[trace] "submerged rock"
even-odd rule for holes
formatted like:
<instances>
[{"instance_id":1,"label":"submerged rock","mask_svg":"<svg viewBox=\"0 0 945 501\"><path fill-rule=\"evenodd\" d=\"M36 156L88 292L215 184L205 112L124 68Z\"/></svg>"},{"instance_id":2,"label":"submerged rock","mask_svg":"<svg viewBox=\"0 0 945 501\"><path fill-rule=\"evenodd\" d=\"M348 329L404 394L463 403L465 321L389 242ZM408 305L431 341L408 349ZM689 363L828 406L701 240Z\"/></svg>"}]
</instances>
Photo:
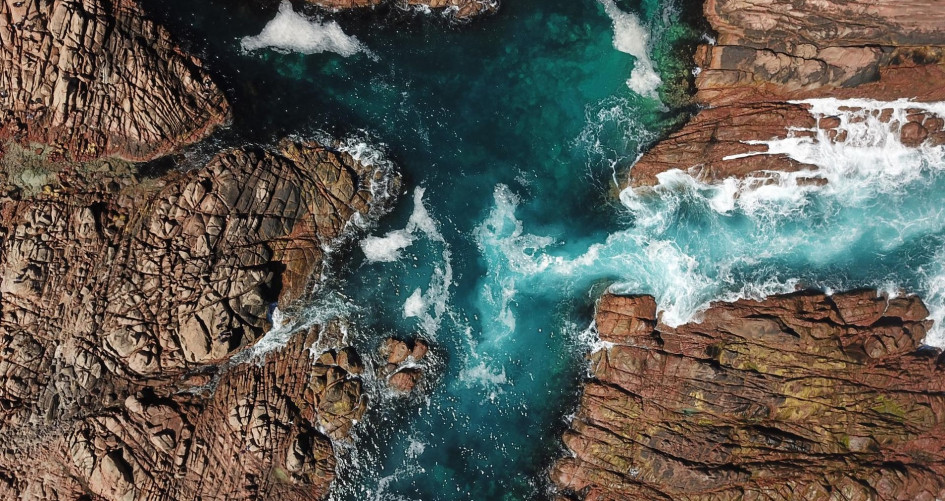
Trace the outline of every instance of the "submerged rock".
<instances>
[{"instance_id":1,"label":"submerged rock","mask_svg":"<svg viewBox=\"0 0 945 501\"><path fill-rule=\"evenodd\" d=\"M654 298L605 295L599 302L596 325L601 339L614 345L591 355L593 377L586 385L579 409L563 439L574 456L558 460L551 473L554 482L573 499L832 499L841 492L843 499L933 499L945 496L945 365L939 350L919 346L930 324L926 308L916 296L889 298L870 290L831 295L809 292L770 297L765 300L713 304L701 321L672 328L658 322Z\"/></svg>"},{"instance_id":2,"label":"submerged rock","mask_svg":"<svg viewBox=\"0 0 945 501\"><path fill-rule=\"evenodd\" d=\"M147 19L135 0L87 0L80 2L68 0L0 1L0 114L0 137L53 145L77 159L117 156L131 160L151 159L202 138L228 118L228 106L222 93L196 59L183 53L173 42L165 29Z\"/></svg>"}]
</instances>

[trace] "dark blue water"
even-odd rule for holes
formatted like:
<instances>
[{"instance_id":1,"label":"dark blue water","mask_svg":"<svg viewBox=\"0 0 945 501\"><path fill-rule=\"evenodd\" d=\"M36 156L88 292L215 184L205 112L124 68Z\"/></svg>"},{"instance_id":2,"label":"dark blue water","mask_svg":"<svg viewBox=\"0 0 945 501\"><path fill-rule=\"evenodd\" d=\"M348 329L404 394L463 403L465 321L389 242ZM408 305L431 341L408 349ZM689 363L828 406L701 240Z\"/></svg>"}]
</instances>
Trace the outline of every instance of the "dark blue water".
<instances>
[{"instance_id":1,"label":"dark blue water","mask_svg":"<svg viewBox=\"0 0 945 501\"><path fill-rule=\"evenodd\" d=\"M563 452L558 438L576 404L586 354L596 341L589 327L595 298L605 289L656 295L668 323L690 320L712 299L754 296L806 286L829 288L871 286L927 292L934 306L945 300L945 283L939 251L945 230L941 149L909 150L899 145L897 131L879 123L851 121L849 147L792 139L770 145L824 169L830 188L801 185L788 176L771 185L702 185L680 173L667 174L658 189L614 197L616 174L681 116L675 100L679 76L689 72L687 44L701 34L683 21L687 8L665 0L617 3L593 0L508 0L499 15L459 29L435 20L407 16L383 23L369 18L341 18L338 27L302 18L291 33L312 35L269 38L297 52L241 48L242 37L259 35L275 16L279 5L213 1L190 4L175 0L152 0L150 10L201 55L226 88L235 109L234 125L216 136L213 145L272 141L288 134L319 137L323 133L382 150L406 173L406 195L393 214L373 229L311 308L345 314L355 321L354 341L367 353L385 336L423 336L435 343L433 376L425 394L401 400L378 391L374 411L358 428L355 447L345 450L335 499L533 499L547 497L546 469ZM659 94L644 91L646 58L666 83ZM307 54L315 46L336 51Z\"/></svg>"}]
</instances>

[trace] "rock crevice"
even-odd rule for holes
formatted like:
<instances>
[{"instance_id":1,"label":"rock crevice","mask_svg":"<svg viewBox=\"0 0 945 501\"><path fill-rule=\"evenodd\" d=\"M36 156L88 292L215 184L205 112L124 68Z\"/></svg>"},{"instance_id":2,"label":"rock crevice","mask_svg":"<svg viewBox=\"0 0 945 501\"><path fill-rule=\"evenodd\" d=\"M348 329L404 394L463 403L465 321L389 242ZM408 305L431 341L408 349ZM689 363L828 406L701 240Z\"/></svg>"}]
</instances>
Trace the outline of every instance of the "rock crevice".
<instances>
[{"instance_id":1,"label":"rock crevice","mask_svg":"<svg viewBox=\"0 0 945 501\"><path fill-rule=\"evenodd\" d=\"M16 196L0 201L4 232L0 241L0 376L0 472L11 481L0 484L0 497L56 499L44 490L55 485L64 500L87 492L108 499L216 499L260 496L267 499L311 499L325 496L334 473L331 439L343 439L366 410L355 354L344 346L341 320L293 336L287 346L254 363L232 364L232 356L255 345L270 328L272 307L291 310L294 301L306 295L323 265L326 251L343 239L350 221L374 218L391 201L379 194L397 195L398 176L386 168L363 165L349 155L309 142L284 141L274 148L248 147L222 151L201 168L137 182L120 161L62 165L45 191L31 196L16 187L7 188ZM307 354L315 343L328 348L314 360ZM33 454L39 448L62 453Z\"/></svg>"}]
</instances>

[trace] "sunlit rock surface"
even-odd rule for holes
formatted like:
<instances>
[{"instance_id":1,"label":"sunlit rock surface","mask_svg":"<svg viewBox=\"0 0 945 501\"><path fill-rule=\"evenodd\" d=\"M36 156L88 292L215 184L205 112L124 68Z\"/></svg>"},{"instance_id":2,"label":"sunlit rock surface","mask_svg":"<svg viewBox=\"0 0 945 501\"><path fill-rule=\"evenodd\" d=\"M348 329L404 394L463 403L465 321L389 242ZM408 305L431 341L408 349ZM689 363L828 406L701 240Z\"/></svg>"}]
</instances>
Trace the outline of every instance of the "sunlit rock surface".
<instances>
[{"instance_id":1,"label":"sunlit rock surface","mask_svg":"<svg viewBox=\"0 0 945 501\"><path fill-rule=\"evenodd\" d=\"M367 408L358 376L364 369L345 345L338 321L295 335L284 349L273 350L262 361L231 358L252 346L272 327L269 314L274 304L288 310L320 274L325 251L341 241L349 224L375 216L398 190L396 174L357 162L350 156L313 143L284 141L272 149L249 147L220 152L202 168L139 179L121 162L62 165L40 192L31 194L14 175L0 208L4 230L0 260L0 437L0 492L2 497L53 498L48 488L68 500L85 491L107 499L191 499L224 498L309 499L325 495L335 469L330 439L343 439Z\"/></svg>"},{"instance_id":2,"label":"sunlit rock surface","mask_svg":"<svg viewBox=\"0 0 945 501\"><path fill-rule=\"evenodd\" d=\"M672 328L658 322L654 298L605 295L599 302L596 323L601 340L612 345L591 355L593 375L563 441L574 456L559 460L551 474L556 483L575 499L602 500L633 499L935 499L945 495L945 395L942 391L945 366L939 350L919 347L929 325L927 309L916 296L890 299L871 290L832 295L804 292L752 301L713 304L700 321Z\"/></svg>"},{"instance_id":3,"label":"sunlit rock surface","mask_svg":"<svg viewBox=\"0 0 945 501\"><path fill-rule=\"evenodd\" d=\"M816 98L865 99L887 102L904 99L926 102L945 101L945 47L945 8L932 0L856 2L706 0L703 10L717 37L696 50L695 103L710 108L700 111L689 123L645 154L630 170L629 186L657 185L659 173L678 168L705 182L716 182L731 176L744 177L761 172L805 169L786 155L743 155L750 152L766 151L765 146L745 142L784 138L794 129L829 128L830 123L816 124L807 112L809 105L788 102ZM908 121L916 123L903 130L903 142L917 147L932 135L931 145L943 143L942 117L915 114ZM844 135L833 134L827 142L844 141ZM902 123L889 123L896 134ZM868 112L884 113L881 106ZM856 104L846 111L857 112Z\"/></svg>"},{"instance_id":4,"label":"sunlit rock surface","mask_svg":"<svg viewBox=\"0 0 945 501\"><path fill-rule=\"evenodd\" d=\"M78 159L118 156L130 160L150 159L202 138L227 119L229 107L221 91L194 57L184 54L174 43L165 29L147 19L135 0L81 0L0 1L0 136L23 142L31 141L56 146L60 153Z\"/></svg>"}]
</instances>

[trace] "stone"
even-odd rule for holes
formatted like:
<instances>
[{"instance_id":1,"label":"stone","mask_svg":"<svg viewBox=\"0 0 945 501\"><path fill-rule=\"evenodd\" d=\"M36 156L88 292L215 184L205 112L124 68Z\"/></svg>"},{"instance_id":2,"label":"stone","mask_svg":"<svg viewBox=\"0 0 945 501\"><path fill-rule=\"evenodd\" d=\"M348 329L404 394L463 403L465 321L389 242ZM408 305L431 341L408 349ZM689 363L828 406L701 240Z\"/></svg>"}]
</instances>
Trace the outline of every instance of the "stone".
<instances>
[{"instance_id":1,"label":"stone","mask_svg":"<svg viewBox=\"0 0 945 501\"><path fill-rule=\"evenodd\" d=\"M173 42L165 29L146 18L135 0L106 1L102 0L13 0L0 2L0 110L0 139L44 143L78 160L114 156L130 160L149 160L206 136L215 128L228 120L229 108L224 96L197 59L184 53Z\"/></svg>"},{"instance_id":2,"label":"stone","mask_svg":"<svg viewBox=\"0 0 945 501\"><path fill-rule=\"evenodd\" d=\"M368 8L372 9L389 3L399 9L405 10L409 9L420 8L441 13L457 21L468 21L474 18L495 13L499 7L499 0L305 0L308 2L327 9L344 11Z\"/></svg>"},{"instance_id":3,"label":"stone","mask_svg":"<svg viewBox=\"0 0 945 501\"><path fill-rule=\"evenodd\" d=\"M922 123L916 122L908 122L901 127L900 134L900 140L903 145L910 147L918 147L929 137L929 131L923 127Z\"/></svg>"},{"instance_id":4,"label":"stone","mask_svg":"<svg viewBox=\"0 0 945 501\"><path fill-rule=\"evenodd\" d=\"M351 220L370 221L386 211L399 191L399 176L387 166L367 167L345 153L312 142L284 141L275 146L226 149L196 168L169 171L158 178L125 182L136 171L122 162L55 163L55 191L0 199L0 219L7 231L0 243L0 351L0 406L0 478L16 480L0 486L0 498L47 498L36 493L51 487L67 499L78 499L87 490L104 499L158 499L257 498L287 500L318 499L326 496L336 468L331 440L346 440L354 424L362 419L368 403L360 377L365 367L355 351L343 344L343 332L355 328L338 319L294 335L285 347L254 361L252 347L270 328L271 304L290 314L321 274L326 250L351 238ZM324 364L313 362L308 352L315 344L330 350ZM16 146L9 145L7 162L15 160Z\"/></svg>"},{"instance_id":5,"label":"stone","mask_svg":"<svg viewBox=\"0 0 945 501\"><path fill-rule=\"evenodd\" d=\"M827 295L813 291L770 297L762 301L743 300L713 304L700 321L673 328L659 323L655 300L649 296L625 297L606 295L600 300L596 321L599 337L614 345L590 355L593 377L585 385L580 407L563 439L572 456L559 459L550 473L565 499L606 500L631 499L826 499L841 491L846 499L933 499L945 496L945 378L945 360L940 351L919 345L931 324L926 308L916 296L890 298L870 290Z\"/></svg>"},{"instance_id":6,"label":"stone","mask_svg":"<svg viewBox=\"0 0 945 501\"><path fill-rule=\"evenodd\" d=\"M428 343L424 340L419 338L409 341L392 338L387 338L382 343L378 351L379 357L377 375L386 379L389 388L400 394L410 394L423 379L424 371L428 369L431 362L427 356L430 348Z\"/></svg>"},{"instance_id":7,"label":"stone","mask_svg":"<svg viewBox=\"0 0 945 501\"><path fill-rule=\"evenodd\" d=\"M412 391L422 376L422 372L420 370L411 368L405 368L396 372L389 378L388 383L392 389L399 392L408 393Z\"/></svg>"},{"instance_id":8,"label":"stone","mask_svg":"<svg viewBox=\"0 0 945 501\"><path fill-rule=\"evenodd\" d=\"M730 177L743 178L773 171L794 172L812 168L783 155L749 155L767 150L764 145L745 143L783 138L793 131L818 128L825 130L829 141L842 142L847 139L836 117L823 117L817 125L804 106L793 101L815 98L860 98L890 101L906 98L924 102L945 101L945 8L931 0L830 1L808 0L704 0L703 9L707 20L717 35L715 43L701 45L695 52L696 75L694 100L701 110L685 125L645 153L630 170L627 184L635 188L657 185L659 173L678 168L707 183ZM942 118L929 115L902 125L900 131L904 145L917 146L928 140L932 145L945 143L945 134L938 134L938 123L924 123ZM889 123L890 117L882 114L879 119Z\"/></svg>"}]
</instances>

